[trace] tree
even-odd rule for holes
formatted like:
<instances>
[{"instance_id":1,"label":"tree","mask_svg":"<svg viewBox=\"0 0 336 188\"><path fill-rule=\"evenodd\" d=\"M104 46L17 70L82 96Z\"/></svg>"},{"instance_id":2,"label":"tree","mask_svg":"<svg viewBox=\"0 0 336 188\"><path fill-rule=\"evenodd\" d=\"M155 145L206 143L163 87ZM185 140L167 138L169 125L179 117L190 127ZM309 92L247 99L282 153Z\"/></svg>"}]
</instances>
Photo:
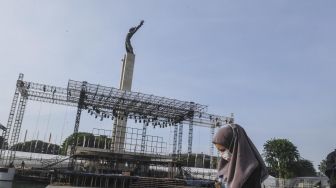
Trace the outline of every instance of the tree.
<instances>
[{"instance_id":1,"label":"tree","mask_svg":"<svg viewBox=\"0 0 336 188\"><path fill-rule=\"evenodd\" d=\"M292 171L295 177L307 177L316 176L316 171L311 161L305 159L301 159L297 161L291 166L291 171Z\"/></svg>"},{"instance_id":2,"label":"tree","mask_svg":"<svg viewBox=\"0 0 336 188\"><path fill-rule=\"evenodd\" d=\"M263 156L265 157L265 161L268 166L270 169L270 171L275 172L274 176L281 178L290 178L295 176L295 175L291 168L294 163L297 162L300 156L296 146L288 140L286 139L274 139L276 138L269 140L264 144Z\"/></svg>"},{"instance_id":3,"label":"tree","mask_svg":"<svg viewBox=\"0 0 336 188\"><path fill-rule=\"evenodd\" d=\"M62 145L62 152L60 152L64 155L66 155L69 147L71 147L72 144L79 145L83 145L84 139L85 138L85 142L87 142L86 140L94 140L94 135L90 133L84 132L77 132L79 133L74 133L67 137L64 141ZM89 142L90 143L89 147L94 143ZM77 136L77 140L75 141L76 136Z\"/></svg>"},{"instance_id":4,"label":"tree","mask_svg":"<svg viewBox=\"0 0 336 188\"><path fill-rule=\"evenodd\" d=\"M78 132L80 133L72 134L65 139L62 145L62 154L65 155L72 144L75 144L77 146L81 146L98 148L104 149L107 145L111 143L111 138L107 138L105 135L95 136L91 133L83 132ZM77 135L77 139L75 141L75 139Z\"/></svg>"},{"instance_id":5,"label":"tree","mask_svg":"<svg viewBox=\"0 0 336 188\"><path fill-rule=\"evenodd\" d=\"M327 155L326 160L326 169L325 174L328 176L330 185L332 188L336 188L336 150L332 152Z\"/></svg>"},{"instance_id":6,"label":"tree","mask_svg":"<svg viewBox=\"0 0 336 188\"><path fill-rule=\"evenodd\" d=\"M1 148L4 141L4 139L1 135L0 137L0 148ZM4 149L7 149L8 145L8 144L6 141L4 144Z\"/></svg>"},{"instance_id":7,"label":"tree","mask_svg":"<svg viewBox=\"0 0 336 188\"><path fill-rule=\"evenodd\" d=\"M326 161L326 159L323 159L318 166L318 168L319 172L325 175L325 172L327 168Z\"/></svg>"},{"instance_id":8,"label":"tree","mask_svg":"<svg viewBox=\"0 0 336 188\"><path fill-rule=\"evenodd\" d=\"M60 146L58 145L45 142L44 142L40 140L30 140L32 141L21 142L16 144L11 147L12 150L18 151L29 152L37 153L54 154L58 154L60 149Z\"/></svg>"}]
</instances>

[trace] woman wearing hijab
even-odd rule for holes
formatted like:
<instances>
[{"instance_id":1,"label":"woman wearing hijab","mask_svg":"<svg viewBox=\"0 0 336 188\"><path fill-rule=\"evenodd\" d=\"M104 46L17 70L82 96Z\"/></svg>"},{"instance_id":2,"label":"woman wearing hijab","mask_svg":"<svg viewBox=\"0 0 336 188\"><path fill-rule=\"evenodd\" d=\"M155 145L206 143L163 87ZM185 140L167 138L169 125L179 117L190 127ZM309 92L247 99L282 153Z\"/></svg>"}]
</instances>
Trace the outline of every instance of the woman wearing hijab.
<instances>
[{"instance_id":1,"label":"woman wearing hijab","mask_svg":"<svg viewBox=\"0 0 336 188\"><path fill-rule=\"evenodd\" d=\"M221 184L224 184L226 188L261 188L261 183L266 179L268 175L264 162L256 148L252 142L247 135L244 129L240 126L236 124L231 124L233 125L223 127L218 130L213 139L213 143L219 151L221 155L221 158L218 165L218 176Z\"/></svg>"}]
</instances>

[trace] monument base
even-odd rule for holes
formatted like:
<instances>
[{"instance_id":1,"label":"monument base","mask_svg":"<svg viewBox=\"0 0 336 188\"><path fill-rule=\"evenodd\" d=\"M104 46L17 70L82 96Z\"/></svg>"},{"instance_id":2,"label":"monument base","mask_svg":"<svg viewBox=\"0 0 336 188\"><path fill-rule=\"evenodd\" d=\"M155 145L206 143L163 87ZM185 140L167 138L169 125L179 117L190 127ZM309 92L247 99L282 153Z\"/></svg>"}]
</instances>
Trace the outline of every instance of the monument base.
<instances>
[{"instance_id":1,"label":"monument base","mask_svg":"<svg viewBox=\"0 0 336 188\"><path fill-rule=\"evenodd\" d=\"M126 53L123 60L122 71L120 83L120 90L129 91L131 91L133 75L134 66L135 58L135 54L131 53ZM123 151L124 149L125 137L126 133L127 121L127 117L123 117L123 120L116 118L114 124L112 136L112 147L114 151Z\"/></svg>"}]
</instances>

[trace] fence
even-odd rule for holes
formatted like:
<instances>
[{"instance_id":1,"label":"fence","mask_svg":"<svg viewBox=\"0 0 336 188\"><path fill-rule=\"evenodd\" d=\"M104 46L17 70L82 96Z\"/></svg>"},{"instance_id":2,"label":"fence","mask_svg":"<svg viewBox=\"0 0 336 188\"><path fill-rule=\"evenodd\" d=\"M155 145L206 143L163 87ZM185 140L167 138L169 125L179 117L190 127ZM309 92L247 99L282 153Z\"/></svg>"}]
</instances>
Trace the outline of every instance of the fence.
<instances>
[{"instance_id":1,"label":"fence","mask_svg":"<svg viewBox=\"0 0 336 188\"><path fill-rule=\"evenodd\" d=\"M328 178L326 177L300 177L289 179L281 179L270 177L263 182L263 187L266 188L329 188Z\"/></svg>"}]
</instances>

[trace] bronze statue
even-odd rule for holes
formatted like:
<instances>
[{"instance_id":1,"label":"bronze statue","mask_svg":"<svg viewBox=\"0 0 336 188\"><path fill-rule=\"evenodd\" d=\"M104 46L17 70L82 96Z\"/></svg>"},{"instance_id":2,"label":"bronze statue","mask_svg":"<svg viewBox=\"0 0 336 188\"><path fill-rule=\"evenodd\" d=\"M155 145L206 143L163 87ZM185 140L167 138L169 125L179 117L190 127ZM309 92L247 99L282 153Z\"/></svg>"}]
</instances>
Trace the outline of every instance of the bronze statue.
<instances>
[{"instance_id":1,"label":"bronze statue","mask_svg":"<svg viewBox=\"0 0 336 188\"><path fill-rule=\"evenodd\" d=\"M127 53L131 53L134 54L133 49L131 43L131 41L130 41L132 37L137 30L143 25L144 21L143 19L138 26L130 28L128 33L126 37L125 45Z\"/></svg>"}]
</instances>

